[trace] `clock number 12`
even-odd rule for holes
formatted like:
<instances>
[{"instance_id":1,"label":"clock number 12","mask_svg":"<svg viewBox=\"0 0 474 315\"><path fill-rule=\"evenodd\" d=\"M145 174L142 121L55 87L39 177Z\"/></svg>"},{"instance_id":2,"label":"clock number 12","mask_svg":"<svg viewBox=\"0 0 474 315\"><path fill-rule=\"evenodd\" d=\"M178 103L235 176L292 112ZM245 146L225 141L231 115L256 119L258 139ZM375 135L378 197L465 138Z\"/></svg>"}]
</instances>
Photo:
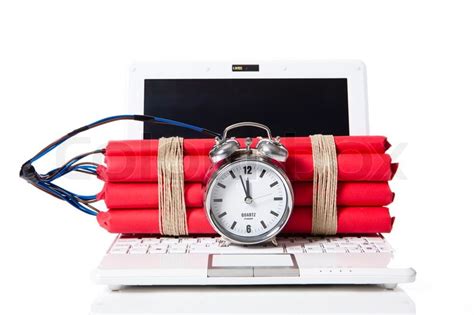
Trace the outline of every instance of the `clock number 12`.
<instances>
[{"instance_id":1,"label":"clock number 12","mask_svg":"<svg viewBox=\"0 0 474 315\"><path fill-rule=\"evenodd\" d=\"M252 166L243 166L244 172L244 174L249 175L247 174L252 174Z\"/></svg>"}]
</instances>

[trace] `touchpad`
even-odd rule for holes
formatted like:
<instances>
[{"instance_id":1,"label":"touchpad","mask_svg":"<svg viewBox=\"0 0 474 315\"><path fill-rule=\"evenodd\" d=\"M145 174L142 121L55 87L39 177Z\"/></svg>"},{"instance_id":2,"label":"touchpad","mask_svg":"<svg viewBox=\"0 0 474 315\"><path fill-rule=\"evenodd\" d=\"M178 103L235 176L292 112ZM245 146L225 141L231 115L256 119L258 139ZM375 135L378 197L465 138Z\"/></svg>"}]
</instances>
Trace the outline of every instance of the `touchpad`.
<instances>
[{"instance_id":1,"label":"touchpad","mask_svg":"<svg viewBox=\"0 0 474 315\"><path fill-rule=\"evenodd\" d=\"M212 266L215 267L290 267L294 265L291 256L287 254L263 255L255 255L247 254L249 255L240 254L238 255L213 255Z\"/></svg>"},{"instance_id":2,"label":"touchpad","mask_svg":"<svg viewBox=\"0 0 474 315\"><path fill-rule=\"evenodd\" d=\"M208 274L209 277L280 277L299 276L299 270L294 255L290 254L215 254L209 255Z\"/></svg>"}]
</instances>

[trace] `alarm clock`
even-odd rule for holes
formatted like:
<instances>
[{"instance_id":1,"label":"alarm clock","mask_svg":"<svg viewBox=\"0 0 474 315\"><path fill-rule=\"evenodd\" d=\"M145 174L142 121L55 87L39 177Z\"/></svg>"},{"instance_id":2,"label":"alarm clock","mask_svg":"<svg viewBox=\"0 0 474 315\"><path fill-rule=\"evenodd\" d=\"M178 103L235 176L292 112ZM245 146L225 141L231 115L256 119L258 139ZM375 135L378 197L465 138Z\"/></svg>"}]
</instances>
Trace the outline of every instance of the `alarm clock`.
<instances>
[{"instance_id":1,"label":"alarm clock","mask_svg":"<svg viewBox=\"0 0 474 315\"><path fill-rule=\"evenodd\" d=\"M242 122L226 127L221 138L216 138L216 143L208 155L213 163L208 173L205 194L205 208L208 220L213 227L223 238L231 243L246 245L256 244L271 241L275 242L275 237L283 228L287 222L292 211L294 198L291 183L280 165L281 162L285 162L288 156L288 150L279 142L279 138L273 138L270 129L264 125L252 122ZM234 137L228 138L227 134L230 130L241 127L254 127L264 129L267 134L266 138L260 136L255 148L251 148L252 138L245 138L245 148L241 148L239 143Z\"/></svg>"}]
</instances>

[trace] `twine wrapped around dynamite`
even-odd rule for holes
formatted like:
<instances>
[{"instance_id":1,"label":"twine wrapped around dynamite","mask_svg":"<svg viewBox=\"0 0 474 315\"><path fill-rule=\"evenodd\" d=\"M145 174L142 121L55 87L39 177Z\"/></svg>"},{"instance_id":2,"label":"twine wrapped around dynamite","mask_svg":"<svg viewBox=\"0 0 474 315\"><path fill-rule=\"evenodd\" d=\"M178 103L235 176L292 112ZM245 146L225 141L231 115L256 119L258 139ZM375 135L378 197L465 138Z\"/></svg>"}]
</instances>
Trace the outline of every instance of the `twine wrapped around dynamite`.
<instances>
[{"instance_id":1,"label":"twine wrapped around dynamite","mask_svg":"<svg viewBox=\"0 0 474 315\"><path fill-rule=\"evenodd\" d=\"M337 157L337 192L335 201L337 205L337 234L377 233L390 232L393 221L386 206L393 201L394 195L390 189L388 182L396 172L397 166L385 152L390 146L385 137L377 136L335 136L334 140ZM98 214L98 221L102 227L113 233L161 233L159 222L158 146L160 140L133 140L129 141L111 141L107 146L105 154L106 166L98 167L98 176L105 181L103 190L98 197L104 200L110 211ZM282 165L293 186L295 207L282 233L301 234L312 234L314 183L314 172L313 149L310 137L281 138L281 143L288 149L289 155L288 160ZM212 139L184 139L182 146L182 164L184 184L183 197L186 209L187 234L216 234L207 219L203 206L203 181L211 163L207 155L214 144ZM238 139L243 146L244 140Z\"/></svg>"}]
</instances>

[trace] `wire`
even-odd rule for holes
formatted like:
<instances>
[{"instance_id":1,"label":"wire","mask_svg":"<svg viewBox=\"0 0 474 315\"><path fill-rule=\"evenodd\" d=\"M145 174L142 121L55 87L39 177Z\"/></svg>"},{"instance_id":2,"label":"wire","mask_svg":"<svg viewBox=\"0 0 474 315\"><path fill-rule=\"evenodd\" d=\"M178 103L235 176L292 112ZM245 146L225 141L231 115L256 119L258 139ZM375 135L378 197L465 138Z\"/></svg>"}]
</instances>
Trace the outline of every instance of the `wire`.
<instances>
[{"instance_id":1,"label":"wire","mask_svg":"<svg viewBox=\"0 0 474 315\"><path fill-rule=\"evenodd\" d=\"M79 155L73 158L61 166L43 174L38 173L32 164L56 148L64 142L78 134L87 130L112 122L122 120L132 120L152 123L166 125L171 125L196 131L214 137L220 137L220 134L207 129L174 120L158 117L146 115L118 115L101 119L92 123L74 130L54 141L45 147L30 159L23 164L20 171L20 177L24 179L37 188L55 197L68 203L83 212L92 215L96 215L101 211L90 204L98 201L97 195L81 195L68 191L52 182L71 172L78 172L93 175L97 175L97 168L99 164L91 162L79 162L84 158L94 154L104 154L106 149L101 149L88 152Z\"/></svg>"},{"instance_id":2,"label":"wire","mask_svg":"<svg viewBox=\"0 0 474 315\"><path fill-rule=\"evenodd\" d=\"M46 154L51 151L59 145L70 138L82 132L99 126L105 124L115 121L124 120L131 120L176 126L196 131L196 132L205 133L211 136L216 137L220 137L220 134L207 129L192 125L169 119L162 118L148 115L118 115L101 119L88 125L79 128L70 132L64 136L58 139L47 146L35 155L35 156L25 163L31 163L37 160Z\"/></svg>"}]
</instances>

